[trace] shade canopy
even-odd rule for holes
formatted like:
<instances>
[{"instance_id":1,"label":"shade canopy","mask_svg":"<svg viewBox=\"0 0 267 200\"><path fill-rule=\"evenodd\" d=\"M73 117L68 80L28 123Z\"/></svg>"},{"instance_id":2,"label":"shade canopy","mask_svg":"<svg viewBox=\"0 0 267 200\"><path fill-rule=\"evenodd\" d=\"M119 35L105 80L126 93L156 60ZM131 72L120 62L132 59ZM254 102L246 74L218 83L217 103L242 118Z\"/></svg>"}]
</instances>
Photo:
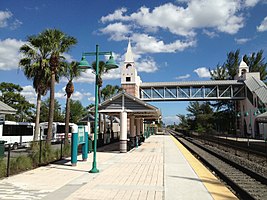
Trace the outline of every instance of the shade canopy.
<instances>
[{"instance_id":1,"label":"shade canopy","mask_svg":"<svg viewBox=\"0 0 267 200\"><path fill-rule=\"evenodd\" d=\"M161 113L159 109L143 101L136 97L129 94L124 91L123 91L101 103L98 108L99 109L99 113L104 113L111 116L117 116L119 117L121 112L126 111L128 116L134 116L137 118L143 118L146 120L150 119L153 120L157 120L161 117ZM94 107L90 108L90 112L94 112Z\"/></svg>"}]
</instances>

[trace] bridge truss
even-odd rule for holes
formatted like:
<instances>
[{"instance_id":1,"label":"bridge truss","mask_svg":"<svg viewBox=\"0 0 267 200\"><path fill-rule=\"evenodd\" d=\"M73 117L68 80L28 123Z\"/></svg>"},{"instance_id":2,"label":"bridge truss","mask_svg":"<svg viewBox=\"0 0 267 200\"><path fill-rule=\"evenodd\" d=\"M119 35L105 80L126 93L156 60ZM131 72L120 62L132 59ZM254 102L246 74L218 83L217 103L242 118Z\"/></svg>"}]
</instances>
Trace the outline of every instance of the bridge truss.
<instances>
[{"instance_id":1,"label":"bridge truss","mask_svg":"<svg viewBox=\"0 0 267 200\"><path fill-rule=\"evenodd\" d=\"M161 82L141 83L139 89L140 99L146 101L191 101L189 100L196 101L203 101L208 100L206 101L215 100L240 100L245 99L246 93L246 87L244 83L237 80L215 80L213 81L202 81L180 82Z\"/></svg>"}]
</instances>

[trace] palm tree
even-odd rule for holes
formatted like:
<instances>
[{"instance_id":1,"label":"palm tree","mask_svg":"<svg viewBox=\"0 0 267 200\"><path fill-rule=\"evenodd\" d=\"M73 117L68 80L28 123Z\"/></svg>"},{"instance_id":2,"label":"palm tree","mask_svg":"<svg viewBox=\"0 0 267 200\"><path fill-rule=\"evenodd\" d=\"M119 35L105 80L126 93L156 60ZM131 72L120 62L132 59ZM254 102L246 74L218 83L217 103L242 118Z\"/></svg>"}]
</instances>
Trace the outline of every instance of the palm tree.
<instances>
[{"instance_id":1,"label":"palm tree","mask_svg":"<svg viewBox=\"0 0 267 200\"><path fill-rule=\"evenodd\" d=\"M50 64L51 75L50 94L49 115L48 123L48 127L47 142L51 141L52 137L52 128L54 112L55 91L55 87L56 75L60 69L60 63L66 59L62 56L63 53L68 52L71 46L75 45L78 41L73 37L67 35L61 31L56 29L48 29L41 33L44 37L46 41L50 53L49 66Z\"/></svg>"},{"instance_id":2,"label":"palm tree","mask_svg":"<svg viewBox=\"0 0 267 200\"><path fill-rule=\"evenodd\" d=\"M117 85L113 86L108 84L107 86L106 84L106 87L102 89L101 94L104 101L116 94L122 90L122 88L121 88Z\"/></svg>"},{"instance_id":3,"label":"palm tree","mask_svg":"<svg viewBox=\"0 0 267 200\"><path fill-rule=\"evenodd\" d=\"M67 145L68 143L69 124L70 118L70 98L74 91L74 86L73 82L72 82L74 78L80 76L81 72L81 71L78 66L79 63L73 61L69 64L67 63L65 63L65 72L64 74L68 80L65 90L67 96L66 100L66 104L65 121L65 135L64 144Z\"/></svg>"},{"instance_id":4,"label":"palm tree","mask_svg":"<svg viewBox=\"0 0 267 200\"><path fill-rule=\"evenodd\" d=\"M28 36L27 41L28 43L25 44L20 47L20 51L24 57L19 61L19 65L23 67L23 69L25 76L29 79L33 80L33 86L37 94L36 113L35 125L34 140L37 140L40 130L39 124L40 118L41 96L47 95L46 94L49 87L50 73L50 71L48 67L47 68L48 63L48 59L49 53L45 42L42 36L41 35L35 36Z\"/></svg>"}]
</instances>

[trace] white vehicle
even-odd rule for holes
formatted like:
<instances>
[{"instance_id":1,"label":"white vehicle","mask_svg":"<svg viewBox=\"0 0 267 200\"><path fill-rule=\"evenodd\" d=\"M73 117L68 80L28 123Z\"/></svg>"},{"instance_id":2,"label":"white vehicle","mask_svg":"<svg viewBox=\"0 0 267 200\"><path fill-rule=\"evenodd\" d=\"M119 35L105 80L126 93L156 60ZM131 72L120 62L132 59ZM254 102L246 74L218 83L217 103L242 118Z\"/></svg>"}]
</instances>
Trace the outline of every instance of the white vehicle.
<instances>
[{"instance_id":1,"label":"white vehicle","mask_svg":"<svg viewBox=\"0 0 267 200\"><path fill-rule=\"evenodd\" d=\"M65 136L65 123L59 122L53 122L52 131L52 141L50 142L61 142L61 141ZM44 122L40 123L40 131L42 139L46 139L47 138L48 126L48 122ZM69 123L69 132L68 137L70 141L71 138L72 126L77 125L73 123Z\"/></svg>"},{"instance_id":2,"label":"white vehicle","mask_svg":"<svg viewBox=\"0 0 267 200\"><path fill-rule=\"evenodd\" d=\"M7 144L11 144L11 146L13 149L17 149L19 147L28 147L30 146L30 142L33 141L34 135L34 129L35 125L34 123L26 122L19 122L9 121L5 121L0 123L0 140L5 141L5 147Z\"/></svg>"}]
</instances>

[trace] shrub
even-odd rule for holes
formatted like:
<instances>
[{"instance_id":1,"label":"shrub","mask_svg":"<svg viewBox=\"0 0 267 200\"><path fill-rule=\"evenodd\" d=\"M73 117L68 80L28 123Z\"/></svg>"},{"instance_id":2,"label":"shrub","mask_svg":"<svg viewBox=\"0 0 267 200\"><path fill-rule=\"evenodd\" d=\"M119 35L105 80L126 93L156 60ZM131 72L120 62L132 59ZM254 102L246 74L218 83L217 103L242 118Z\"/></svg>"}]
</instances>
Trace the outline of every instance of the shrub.
<instances>
[{"instance_id":1,"label":"shrub","mask_svg":"<svg viewBox=\"0 0 267 200\"><path fill-rule=\"evenodd\" d=\"M6 166L7 168L6 163L3 158L0 158L0 178L3 177L7 176L6 175Z\"/></svg>"},{"instance_id":2,"label":"shrub","mask_svg":"<svg viewBox=\"0 0 267 200\"><path fill-rule=\"evenodd\" d=\"M22 155L16 158L12 158L10 161L10 174L16 174L22 171L25 171L33 168L32 161L33 160L29 157L24 155Z\"/></svg>"},{"instance_id":3,"label":"shrub","mask_svg":"<svg viewBox=\"0 0 267 200\"><path fill-rule=\"evenodd\" d=\"M63 151L63 156L66 157L70 156L71 154L71 145L69 144L65 145L64 144Z\"/></svg>"}]
</instances>

